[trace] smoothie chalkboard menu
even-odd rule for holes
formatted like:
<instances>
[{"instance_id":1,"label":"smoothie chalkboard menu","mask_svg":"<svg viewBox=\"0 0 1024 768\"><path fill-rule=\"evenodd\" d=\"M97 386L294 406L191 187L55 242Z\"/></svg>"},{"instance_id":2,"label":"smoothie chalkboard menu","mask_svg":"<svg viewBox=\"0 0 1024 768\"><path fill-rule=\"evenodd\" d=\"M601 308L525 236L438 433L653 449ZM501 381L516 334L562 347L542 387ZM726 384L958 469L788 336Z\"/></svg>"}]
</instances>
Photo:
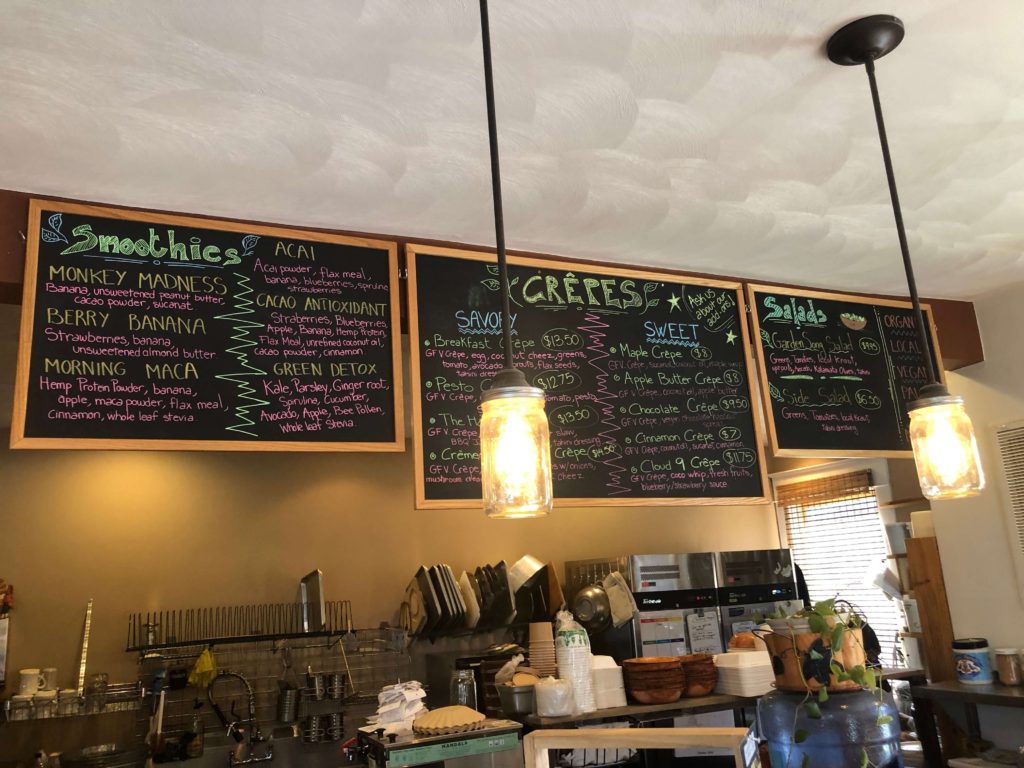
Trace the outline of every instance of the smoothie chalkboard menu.
<instances>
[{"instance_id":1,"label":"smoothie chalkboard menu","mask_svg":"<svg viewBox=\"0 0 1024 768\"><path fill-rule=\"evenodd\" d=\"M754 285L749 290L759 367L773 453L782 456L910 456L907 404L918 397L919 388L928 382L925 352L921 347L910 303ZM926 313L937 372L942 370L930 312Z\"/></svg>"},{"instance_id":2,"label":"smoothie chalkboard menu","mask_svg":"<svg viewBox=\"0 0 1024 768\"><path fill-rule=\"evenodd\" d=\"M559 504L705 504L765 501L764 461L754 410L741 286L641 271L628 271L534 259L509 258L514 361L532 383L544 389L550 428L555 501ZM480 397L504 362L497 267L493 255L409 246L410 322L418 507L476 507L481 501L479 442Z\"/></svg>"},{"instance_id":3,"label":"smoothie chalkboard menu","mask_svg":"<svg viewBox=\"0 0 1024 768\"><path fill-rule=\"evenodd\" d=\"M32 201L11 447L236 450L403 450L398 326L396 244L316 233L45 201Z\"/></svg>"}]
</instances>

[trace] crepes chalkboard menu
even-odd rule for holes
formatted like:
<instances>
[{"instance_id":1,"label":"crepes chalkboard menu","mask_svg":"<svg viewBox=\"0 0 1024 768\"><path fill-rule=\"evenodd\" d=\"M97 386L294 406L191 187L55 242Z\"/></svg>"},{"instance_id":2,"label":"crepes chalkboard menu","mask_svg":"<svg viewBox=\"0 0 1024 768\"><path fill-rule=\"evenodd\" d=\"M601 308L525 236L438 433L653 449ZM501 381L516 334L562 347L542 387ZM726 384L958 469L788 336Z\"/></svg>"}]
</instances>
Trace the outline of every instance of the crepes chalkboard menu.
<instances>
[{"instance_id":1,"label":"crepes chalkboard menu","mask_svg":"<svg viewBox=\"0 0 1024 768\"><path fill-rule=\"evenodd\" d=\"M925 352L921 349L914 314L909 303L750 284L749 291L761 383L773 453L782 456L882 456L901 457L910 455L908 403L917 398L920 387L929 382ZM936 369L941 374L942 367L930 312L925 310Z\"/></svg>"},{"instance_id":2,"label":"crepes chalkboard menu","mask_svg":"<svg viewBox=\"0 0 1024 768\"><path fill-rule=\"evenodd\" d=\"M397 246L393 243L226 222L34 200L31 205L18 371L11 445L17 448L108 448L222 450L400 450L404 448L397 293Z\"/></svg>"},{"instance_id":3,"label":"crepes chalkboard menu","mask_svg":"<svg viewBox=\"0 0 1024 768\"><path fill-rule=\"evenodd\" d=\"M550 427L555 502L561 505L721 504L765 501L764 459L754 412L742 289L736 284L535 259L509 259L514 361L531 383L544 389ZM467 507L481 504L479 441L480 398L503 363L500 292L494 255L410 245L408 252L417 505L421 507Z\"/></svg>"}]
</instances>

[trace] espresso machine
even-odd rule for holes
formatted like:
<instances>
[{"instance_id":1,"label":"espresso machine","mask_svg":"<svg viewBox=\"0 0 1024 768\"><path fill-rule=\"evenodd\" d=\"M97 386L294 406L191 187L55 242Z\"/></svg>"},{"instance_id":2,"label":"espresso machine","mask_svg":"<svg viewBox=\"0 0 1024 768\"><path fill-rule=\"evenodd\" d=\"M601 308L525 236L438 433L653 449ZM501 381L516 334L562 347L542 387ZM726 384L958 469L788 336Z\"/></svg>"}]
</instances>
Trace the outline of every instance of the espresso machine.
<instances>
[{"instance_id":1,"label":"espresso machine","mask_svg":"<svg viewBox=\"0 0 1024 768\"><path fill-rule=\"evenodd\" d=\"M727 645L733 634L754 630L763 619L781 609L789 613L797 612L803 605L797 594L795 569L788 549L719 552L716 556L718 579L718 603L721 614L723 642Z\"/></svg>"}]
</instances>

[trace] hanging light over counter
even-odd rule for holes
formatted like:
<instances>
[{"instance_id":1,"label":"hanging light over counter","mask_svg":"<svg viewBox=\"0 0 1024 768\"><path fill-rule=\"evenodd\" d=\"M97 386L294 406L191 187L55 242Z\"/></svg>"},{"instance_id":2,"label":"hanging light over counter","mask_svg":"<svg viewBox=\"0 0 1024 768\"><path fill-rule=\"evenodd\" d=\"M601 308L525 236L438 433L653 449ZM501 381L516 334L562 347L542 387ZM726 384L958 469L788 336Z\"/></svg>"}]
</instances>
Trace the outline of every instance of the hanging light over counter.
<instances>
[{"instance_id":1,"label":"hanging light over counter","mask_svg":"<svg viewBox=\"0 0 1024 768\"><path fill-rule=\"evenodd\" d=\"M524 375L514 367L511 335L509 287L505 245L487 0L480 0L480 8L493 201L502 308L501 318L504 350L504 368L493 380L490 388L483 396L480 430L481 477L485 512L490 518L509 519L539 517L549 514L553 500L549 429L545 411L543 390L529 385Z\"/></svg>"},{"instance_id":2,"label":"hanging light over counter","mask_svg":"<svg viewBox=\"0 0 1024 768\"><path fill-rule=\"evenodd\" d=\"M902 20L890 15L874 15L851 22L834 33L827 43L827 54L831 61L842 66L862 65L866 68L898 236L921 349L926 362L930 383L921 388L919 399L909 404L911 442L922 492L926 498L934 500L958 498L978 494L984 488L984 476L971 420L964 409L962 397L953 396L938 379L912 267L882 114L873 63L896 48L905 36Z\"/></svg>"}]
</instances>

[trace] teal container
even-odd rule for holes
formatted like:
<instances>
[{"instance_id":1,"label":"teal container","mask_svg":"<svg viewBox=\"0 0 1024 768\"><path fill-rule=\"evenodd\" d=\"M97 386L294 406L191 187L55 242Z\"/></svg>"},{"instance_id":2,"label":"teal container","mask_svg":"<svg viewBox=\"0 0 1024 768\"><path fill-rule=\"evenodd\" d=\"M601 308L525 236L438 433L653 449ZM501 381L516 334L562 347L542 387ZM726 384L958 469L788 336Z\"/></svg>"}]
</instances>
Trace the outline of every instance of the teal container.
<instances>
[{"instance_id":1,"label":"teal container","mask_svg":"<svg viewBox=\"0 0 1024 768\"><path fill-rule=\"evenodd\" d=\"M900 730L898 714L889 694L884 694L880 703L878 692L861 690L831 694L829 700L819 705L822 718L810 719L800 707L805 700L804 695L775 691L764 696L758 701L757 714L759 733L767 742L772 766L801 766L806 755L812 768L840 768L860 766L863 750L867 751L870 764L882 768L902 768L903 764L900 748ZM807 733L807 738L797 745L793 735L801 729ZM886 724L878 725L877 721L884 714L892 719ZM812 694L810 701L817 701L816 695Z\"/></svg>"}]
</instances>

